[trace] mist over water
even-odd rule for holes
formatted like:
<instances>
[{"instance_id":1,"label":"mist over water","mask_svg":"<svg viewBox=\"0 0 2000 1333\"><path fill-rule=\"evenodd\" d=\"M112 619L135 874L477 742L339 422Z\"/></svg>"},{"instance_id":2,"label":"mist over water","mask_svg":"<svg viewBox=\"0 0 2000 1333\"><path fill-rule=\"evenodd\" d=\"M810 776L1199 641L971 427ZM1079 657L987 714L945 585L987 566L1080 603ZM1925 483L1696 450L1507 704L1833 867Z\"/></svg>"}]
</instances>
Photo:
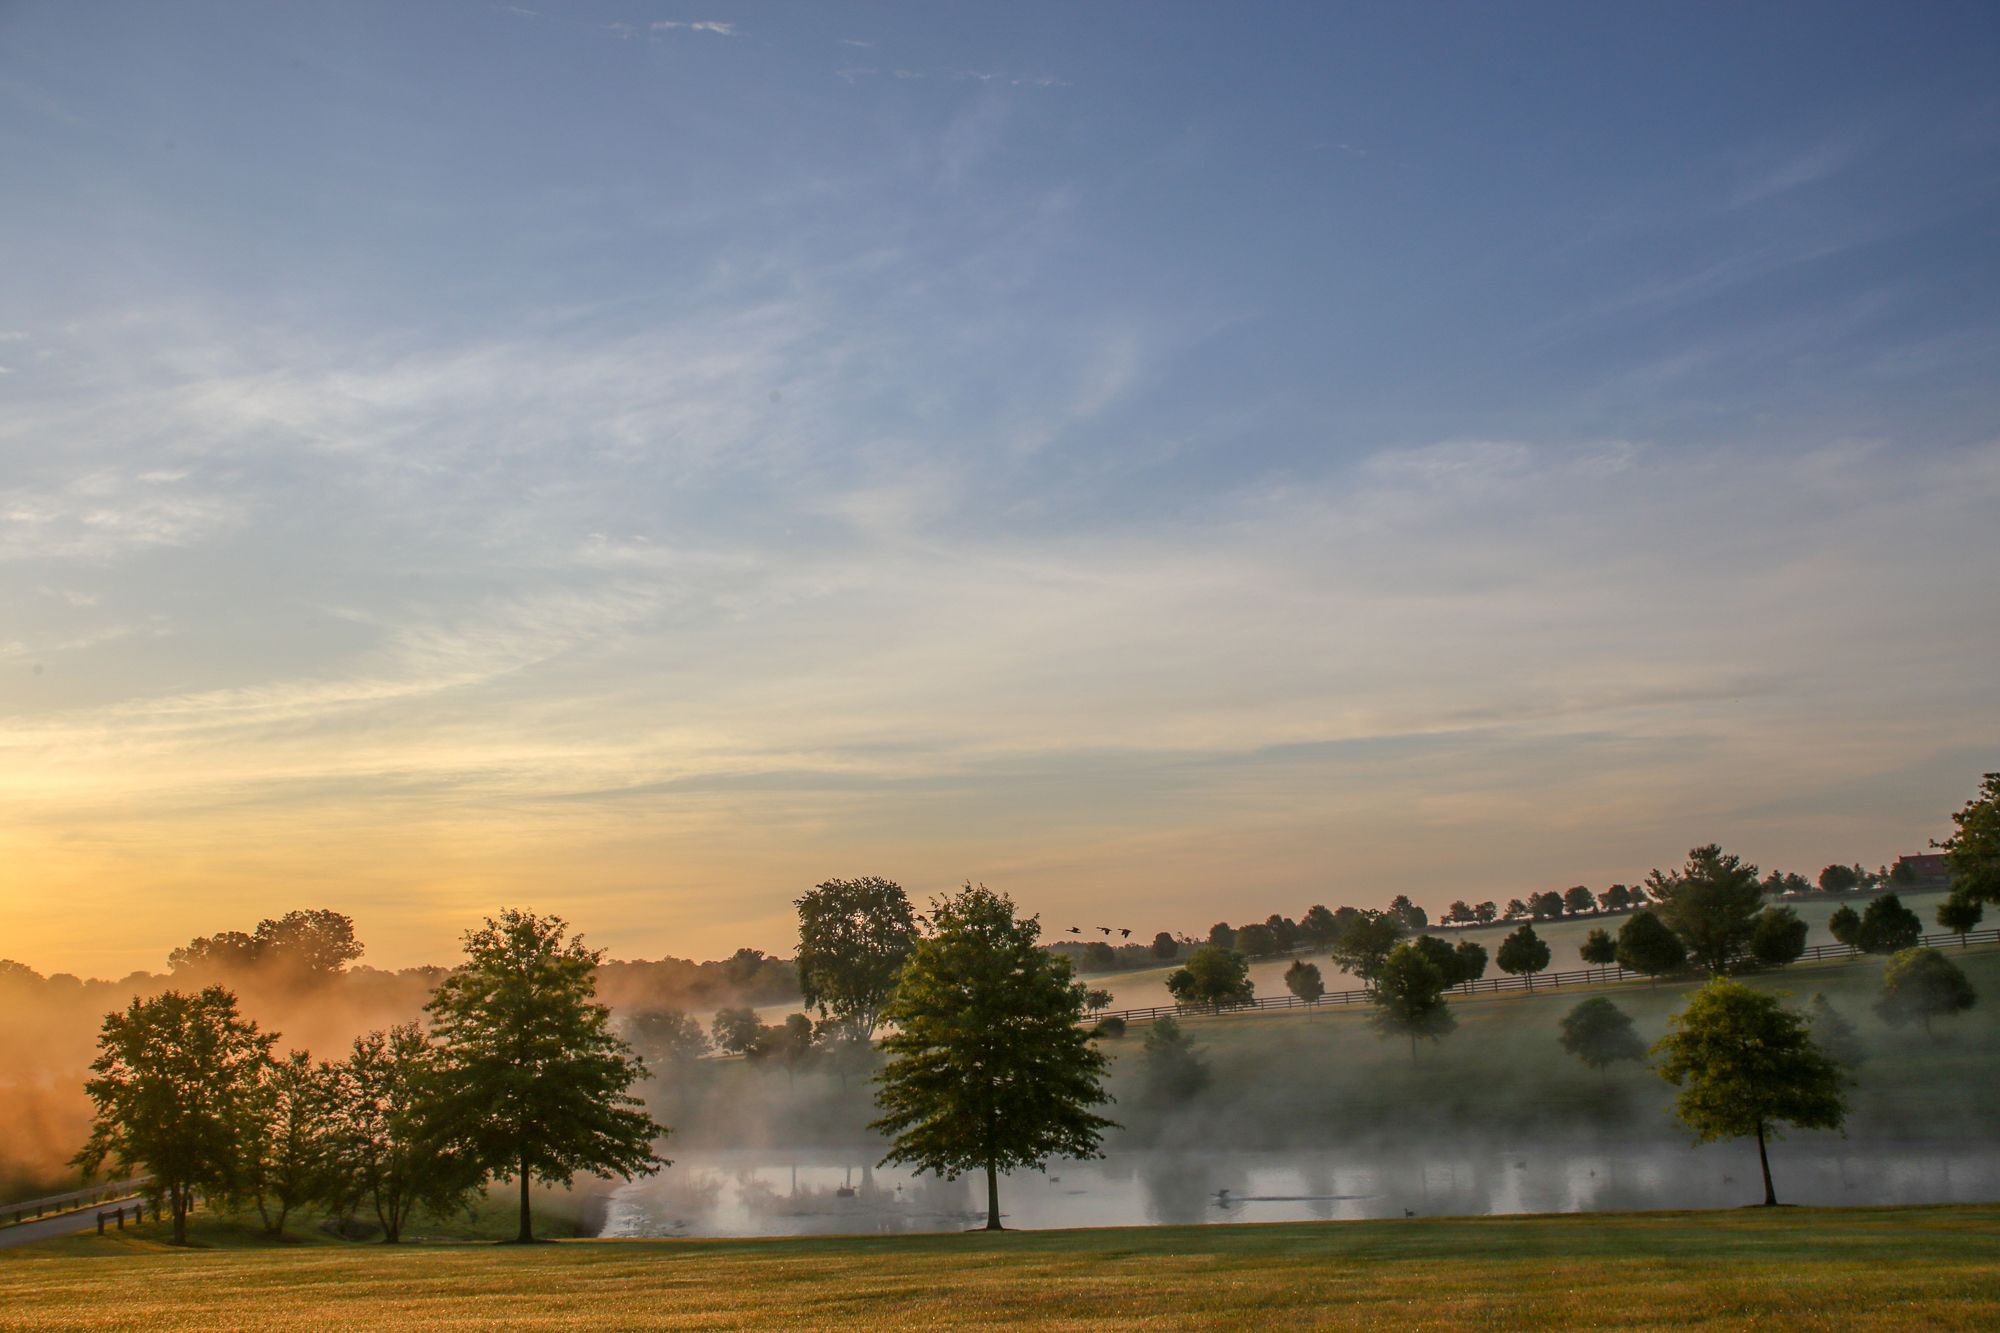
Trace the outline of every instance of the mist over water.
<instances>
[{"instance_id":1,"label":"mist over water","mask_svg":"<svg viewBox=\"0 0 2000 1333\"><path fill-rule=\"evenodd\" d=\"M1047 1173L1016 1172L1001 1181L1003 1219L1009 1227L1034 1228L1368 1219L1661 1209L1711 1209L1755 1204L1762 1196L1754 1145L1745 1142L1700 1146L1648 1144L1627 1148L1550 1146L1411 1153L1334 1149L1278 1152L1118 1150L1099 1161L1051 1163ZM950 1182L874 1165L876 1153L749 1150L685 1153L658 1178L632 1182L613 1191L602 1235L609 1237L742 1236L954 1232L984 1224L983 1179L969 1176ZM1814 1135L1775 1147L1772 1167L1785 1202L1810 1205L1872 1205L1984 1201L2000 1196L2000 1147L1861 1143Z\"/></svg>"}]
</instances>

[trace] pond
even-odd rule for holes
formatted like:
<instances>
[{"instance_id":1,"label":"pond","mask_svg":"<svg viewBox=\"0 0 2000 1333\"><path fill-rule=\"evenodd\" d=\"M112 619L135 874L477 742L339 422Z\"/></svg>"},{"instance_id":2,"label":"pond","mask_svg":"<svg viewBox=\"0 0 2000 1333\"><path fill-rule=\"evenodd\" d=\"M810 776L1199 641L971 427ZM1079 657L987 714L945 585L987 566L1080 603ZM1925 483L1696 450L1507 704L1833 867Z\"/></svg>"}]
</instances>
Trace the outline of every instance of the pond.
<instances>
[{"instance_id":1,"label":"pond","mask_svg":"<svg viewBox=\"0 0 2000 1333\"><path fill-rule=\"evenodd\" d=\"M1699 1147L1652 1144L1579 1150L1556 1145L1403 1155L1357 1150L1207 1153L1126 1150L1094 1162L1053 1162L1046 1173L1017 1173L1001 1180L1002 1220L1011 1227L1039 1228L1725 1207L1756 1203L1762 1198L1755 1147L1748 1141ZM673 1167L613 1193L603 1236L757 1236L958 1231L984 1224L983 1177L947 1182L873 1164L872 1153L743 1151L681 1153ZM1990 1201L2000 1197L2000 1146L1933 1144L1867 1144L1821 1137L1778 1143L1771 1161L1782 1202L1835 1205Z\"/></svg>"}]
</instances>

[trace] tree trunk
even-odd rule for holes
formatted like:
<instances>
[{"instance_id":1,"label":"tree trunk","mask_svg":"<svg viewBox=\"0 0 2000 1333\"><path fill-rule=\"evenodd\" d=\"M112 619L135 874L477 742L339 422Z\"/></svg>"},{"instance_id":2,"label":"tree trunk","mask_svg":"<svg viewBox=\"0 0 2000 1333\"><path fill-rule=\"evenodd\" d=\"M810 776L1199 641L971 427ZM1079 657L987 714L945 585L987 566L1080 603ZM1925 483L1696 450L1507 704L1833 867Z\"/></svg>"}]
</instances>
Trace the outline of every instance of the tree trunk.
<instances>
[{"instance_id":1,"label":"tree trunk","mask_svg":"<svg viewBox=\"0 0 2000 1333\"><path fill-rule=\"evenodd\" d=\"M1755 1127L1765 1194L1762 1206L1775 1206L1777 1202L1774 1191L1768 1160L1764 1122L1760 1119Z\"/></svg>"},{"instance_id":2,"label":"tree trunk","mask_svg":"<svg viewBox=\"0 0 2000 1333\"><path fill-rule=\"evenodd\" d=\"M988 1216L985 1229L991 1231L998 1231L1003 1229L1001 1224L997 1184L997 1169L995 1161L990 1156L986 1163L987 1192L988 1200Z\"/></svg>"},{"instance_id":3,"label":"tree trunk","mask_svg":"<svg viewBox=\"0 0 2000 1333\"><path fill-rule=\"evenodd\" d=\"M185 1245L187 1241L187 1214L189 1205L188 1192L185 1186L176 1186L170 1188L170 1200L174 1216L173 1231L173 1243L178 1246Z\"/></svg>"},{"instance_id":4,"label":"tree trunk","mask_svg":"<svg viewBox=\"0 0 2000 1333\"><path fill-rule=\"evenodd\" d=\"M524 1147L521 1154L520 1167L519 1211L519 1231L516 1239L517 1243L527 1244L533 1242L531 1214L529 1165L527 1152Z\"/></svg>"}]
</instances>

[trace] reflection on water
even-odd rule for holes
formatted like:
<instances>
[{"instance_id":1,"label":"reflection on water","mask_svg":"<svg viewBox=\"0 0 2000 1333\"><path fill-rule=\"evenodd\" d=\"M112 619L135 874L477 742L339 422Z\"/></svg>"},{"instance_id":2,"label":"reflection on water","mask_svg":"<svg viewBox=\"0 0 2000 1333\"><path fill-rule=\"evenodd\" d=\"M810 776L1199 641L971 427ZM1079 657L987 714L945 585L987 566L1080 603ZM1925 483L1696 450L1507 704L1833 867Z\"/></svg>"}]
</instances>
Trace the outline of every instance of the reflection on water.
<instances>
[{"instance_id":1,"label":"reflection on water","mask_svg":"<svg viewBox=\"0 0 2000 1333\"><path fill-rule=\"evenodd\" d=\"M1762 1196L1754 1145L1739 1143L1690 1148L1657 1145L1581 1150L1529 1148L1408 1157L1363 1151L1178 1153L1121 1151L1099 1162L1052 1162L1047 1173L1021 1173L1002 1179L1003 1221L1024 1228L1722 1207L1756 1203ZM661 1176L624 1185L614 1194L603 1234L610 1236L744 1236L957 1231L984 1224L983 1177L947 1181L874 1165L869 1154L745 1152L684 1153ZM1773 1168L1781 1200L1803 1204L1873 1204L1988 1201L2000 1197L2000 1147L1783 1142L1774 1149Z\"/></svg>"}]
</instances>

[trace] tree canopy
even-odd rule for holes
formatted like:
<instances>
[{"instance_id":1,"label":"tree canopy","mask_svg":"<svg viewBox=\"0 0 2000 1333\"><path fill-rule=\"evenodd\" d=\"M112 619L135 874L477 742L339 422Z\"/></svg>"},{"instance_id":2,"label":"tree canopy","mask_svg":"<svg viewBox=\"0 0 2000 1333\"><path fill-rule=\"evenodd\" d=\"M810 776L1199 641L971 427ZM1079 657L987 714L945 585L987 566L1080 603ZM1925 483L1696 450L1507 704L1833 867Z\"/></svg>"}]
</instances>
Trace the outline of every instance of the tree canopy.
<instances>
[{"instance_id":1,"label":"tree canopy","mask_svg":"<svg viewBox=\"0 0 2000 1333\"><path fill-rule=\"evenodd\" d=\"M1524 924L1508 935L1500 944L1496 957L1497 966L1510 974L1526 976L1531 990L1533 975L1548 968L1552 956L1549 947L1529 924Z\"/></svg>"},{"instance_id":2,"label":"tree canopy","mask_svg":"<svg viewBox=\"0 0 2000 1333\"><path fill-rule=\"evenodd\" d=\"M1666 927L1651 910L1640 910L1627 919L1618 932L1615 957L1621 967L1655 978L1678 972L1686 963L1686 950L1679 937Z\"/></svg>"},{"instance_id":3,"label":"tree canopy","mask_svg":"<svg viewBox=\"0 0 2000 1333\"><path fill-rule=\"evenodd\" d=\"M237 1012L235 995L219 985L192 994L171 990L151 999L134 998L124 1011L105 1016L85 1092L96 1108L90 1138L73 1161L89 1176L109 1157L128 1175L143 1170L153 1175L153 1189L172 1211L174 1244L186 1244L186 1216L196 1195L241 1196L250 1182L260 1124L260 1088L274 1038Z\"/></svg>"},{"instance_id":4,"label":"tree canopy","mask_svg":"<svg viewBox=\"0 0 2000 1333\"><path fill-rule=\"evenodd\" d=\"M873 876L850 880L829 879L797 899L800 941L796 962L804 1002L826 1018L851 1026L862 1041L870 1039L916 938L914 913L903 889L892 881Z\"/></svg>"},{"instance_id":5,"label":"tree canopy","mask_svg":"<svg viewBox=\"0 0 2000 1333\"><path fill-rule=\"evenodd\" d=\"M1900 1027L1913 1021L1921 1025L1926 1034L1935 1036L1931 1021L1970 1009L1976 1002L1976 992L1962 970L1940 951L1928 948L1910 948L1896 954L1884 971L1882 994L1874 1009L1887 1024Z\"/></svg>"},{"instance_id":6,"label":"tree canopy","mask_svg":"<svg viewBox=\"0 0 2000 1333\"><path fill-rule=\"evenodd\" d=\"M1103 1131L1116 1126L1090 1109L1110 1100L1101 1083L1109 1064L1081 1025L1085 988L1073 980L1068 960L1040 949L1038 919L1017 917L1008 897L968 884L960 893L931 903L929 933L920 938L883 1016L896 1028L882 1044L891 1059L878 1075L877 1104L883 1114L871 1127L893 1137L884 1161L902 1163L949 1178L983 1167L988 1187L988 1229L1001 1230L997 1173L1017 1167L1042 1168L1050 1157L1097 1157Z\"/></svg>"},{"instance_id":7,"label":"tree canopy","mask_svg":"<svg viewBox=\"0 0 2000 1333\"><path fill-rule=\"evenodd\" d=\"M1642 1061L1648 1049L1637 1034L1631 1019L1610 1000L1601 996L1582 1000L1561 1020L1559 1040L1564 1049L1604 1076L1610 1065L1619 1061Z\"/></svg>"},{"instance_id":8,"label":"tree canopy","mask_svg":"<svg viewBox=\"0 0 2000 1333\"><path fill-rule=\"evenodd\" d=\"M1296 958L1284 974L1284 982L1289 992L1301 1000L1309 1003L1318 1000L1325 992L1324 982L1319 968L1315 964Z\"/></svg>"},{"instance_id":9,"label":"tree canopy","mask_svg":"<svg viewBox=\"0 0 2000 1333\"><path fill-rule=\"evenodd\" d=\"M1749 946L1763 902L1763 890L1755 867L1711 844L1693 848L1683 869L1668 874L1655 869L1646 881L1660 919L1685 945L1690 958L1714 975L1724 975L1732 961Z\"/></svg>"},{"instance_id":10,"label":"tree canopy","mask_svg":"<svg viewBox=\"0 0 2000 1333\"><path fill-rule=\"evenodd\" d=\"M1169 974L1164 984L1178 1004L1218 1008L1247 1002L1254 997L1254 986L1249 977L1247 958L1230 948L1208 945L1195 950L1180 968Z\"/></svg>"},{"instance_id":11,"label":"tree canopy","mask_svg":"<svg viewBox=\"0 0 2000 1333\"><path fill-rule=\"evenodd\" d=\"M1951 817L1956 828L1954 835L1937 845L1943 850L1955 889L1975 901L2000 904L2000 773L1986 773L1978 795Z\"/></svg>"},{"instance_id":12,"label":"tree canopy","mask_svg":"<svg viewBox=\"0 0 2000 1333\"><path fill-rule=\"evenodd\" d=\"M1406 924L1403 918L1391 912L1357 912L1342 925L1329 951L1332 961L1366 983L1376 978L1388 955L1405 933Z\"/></svg>"},{"instance_id":13,"label":"tree canopy","mask_svg":"<svg viewBox=\"0 0 2000 1333\"><path fill-rule=\"evenodd\" d=\"M1375 1009L1370 1022L1384 1035L1403 1035L1409 1038L1412 1060L1416 1058L1418 1037L1436 1040L1456 1029L1456 1021L1445 998L1446 979L1435 963L1417 945L1407 942L1397 945L1385 959L1369 989Z\"/></svg>"},{"instance_id":14,"label":"tree canopy","mask_svg":"<svg viewBox=\"0 0 2000 1333\"><path fill-rule=\"evenodd\" d=\"M1898 895L1892 892L1883 894L1869 902L1861 914L1853 944L1864 952L1878 954L1891 954L1916 947L1922 938L1922 923L1915 913L1903 905Z\"/></svg>"},{"instance_id":15,"label":"tree canopy","mask_svg":"<svg viewBox=\"0 0 2000 1333\"><path fill-rule=\"evenodd\" d=\"M500 1177L519 1179L519 1243L533 1241L530 1189L532 1178L568 1185L578 1171L625 1177L654 1174L664 1162L651 1145L669 1131L654 1121L630 1090L647 1071L611 1027L609 1009L595 1002L595 970L603 955L570 936L562 918L510 909L465 936L466 961L445 978L426 1007L448 1064L442 1110L445 1121L469 1145L480 1166Z\"/></svg>"},{"instance_id":16,"label":"tree canopy","mask_svg":"<svg viewBox=\"0 0 2000 1333\"><path fill-rule=\"evenodd\" d=\"M1846 1110L1840 1067L1815 1045L1804 1018L1784 1008L1777 999L1731 980L1720 978L1709 981L1670 1022L1673 1029L1653 1047L1661 1076L1681 1089L1674 1106L1700 1142L1754 1135L1757 1140L1767 1206L1777 1203L1770 1172L1767 1143L1785 1123L1802 1128L1839 1129Z\"/></svg>"},{"instance_id":17,"label":"tree canopy","mask_svg":"<svg viewBox=\"0 0 2000 1333\"><path fill-rule=\"evenodd\" d=\"M1965 936L1978 926L1983 917L1982 902L1963 890L1955 889L1936 908L1936 919L1943 929L1961 935L1961 947L1965 946Z\"/></svg>"},{"instance_id":18,"label":"tree canopy","mask_svg":"<svg viewBox=\"0 0 2000 1333\"><path fill-rule=\"evenodd\" d=\"M1760 964L1766 966L1782 966L1797 960L1805 951L1808 926L1790 906L1771 906L1763 909L1755 919L1749 945L1751 955Z\"/></svg>"}]
</instances>

